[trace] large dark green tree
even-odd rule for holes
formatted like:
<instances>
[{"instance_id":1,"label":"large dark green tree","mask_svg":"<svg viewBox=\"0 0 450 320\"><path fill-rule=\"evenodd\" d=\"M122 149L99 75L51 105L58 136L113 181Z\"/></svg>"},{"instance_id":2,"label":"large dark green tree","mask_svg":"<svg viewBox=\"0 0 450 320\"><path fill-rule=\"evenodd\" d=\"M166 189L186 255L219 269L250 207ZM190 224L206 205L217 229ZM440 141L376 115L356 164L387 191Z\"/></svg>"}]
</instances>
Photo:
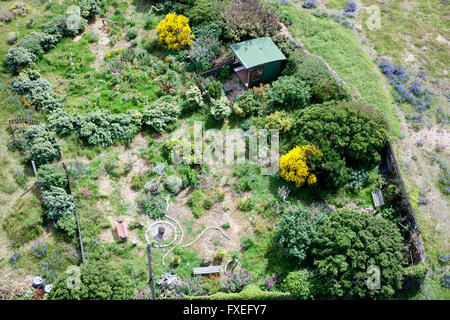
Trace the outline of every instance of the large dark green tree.
<instances>
[{"instance_id":1,"label":"large dark green tree","mask_svg":"<svg viewBox=\"0 0 450 320\"><path fill-rule=\"evenodd\" d=\"M47 299L54 300L122 300L132 298L133 293L132 282L126 274L119 272L115 272L108 267L101 263L97 262L81 268L79 282L76 278L76 273L65 273L60 276L53 285L52 290Z\"/></svg>"},{"instance_id":2,"label":"large dark green tree","mask_svg":"<svg viewBox=\"0 0 450 320\"><path fill-rule=\"evenodd\" d=\"M338 186L346 182L346 167L372 166L380 160L380 152L385 145L387 126L382 116L369 107L359 102L332 102L319 105L314 105L297 113L295 126L289 133L288 145L289 149L297 145L314 144L323 152L324 156L316 160L318 163L310 163L311 169L318 174L318 180L332 186Z\"/></svg>"},{"instance_id":3,"label":"large dark green tree","mask_svg":"<svg viewBox=\"0 0 450 320\"><path fill-rule=\"evenodd\" d=\"M321 295L329 297L354 297L365 298L384 297L392 295L402 286L403 272L403 267L407 250L398 228L392 222L368 213L361 213L357 210L341 209L332 213L316 235L312 245L312 256L314 263L317 267L316 274L320 283L319 291ZM379 267L380 273L380 286L376 289L376 275L371 266Z\"/></svg>"}]
</instances>

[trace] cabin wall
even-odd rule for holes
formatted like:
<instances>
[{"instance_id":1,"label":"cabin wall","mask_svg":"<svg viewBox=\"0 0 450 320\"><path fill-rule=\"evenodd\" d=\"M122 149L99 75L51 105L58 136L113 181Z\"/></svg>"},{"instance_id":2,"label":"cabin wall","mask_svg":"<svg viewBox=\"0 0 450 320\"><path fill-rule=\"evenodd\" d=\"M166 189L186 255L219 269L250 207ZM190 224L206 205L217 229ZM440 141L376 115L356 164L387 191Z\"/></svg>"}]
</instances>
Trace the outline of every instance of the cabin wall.
<instances>
[{"instance_id":1,"label":"cabin wall","mask_svg":"<svg viewBox=\"0 0 450 320\"><path fill-rule=\"evenodd\" d=\"M263 77L262 82L264 83L268 83L277 79L280 74L281 66L281 61L273 61L275 62L268 63L264 65Z\"/></svg>"}]
</instances>

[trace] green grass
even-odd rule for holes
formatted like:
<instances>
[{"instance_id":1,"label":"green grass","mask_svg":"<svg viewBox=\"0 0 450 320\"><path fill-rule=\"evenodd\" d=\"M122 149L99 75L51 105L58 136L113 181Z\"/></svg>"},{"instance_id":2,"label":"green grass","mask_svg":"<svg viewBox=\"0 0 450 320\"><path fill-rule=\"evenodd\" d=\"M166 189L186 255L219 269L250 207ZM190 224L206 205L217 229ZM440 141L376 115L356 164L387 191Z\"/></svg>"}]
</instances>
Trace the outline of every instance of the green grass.
<instances>
[{"instance_id":1,"label":"green grass","mask_svg":"<svg viewBox=\"0 0 450 320\"><path fill-rule=\"evenodd\" d=\"M290 14L293 19L293 24L288 27L293 36L299 40L311 52L322 56L330 65L344 80L350 87L353 92L361 95L360 100L380 112L386 119L389 125L391 138L396 138L400 132L399 122L396 115L394 107L390 102L389 94L384 90L380 73L375 71L375 67L352 35L350 31L335 23L324 19L315 18L309 13L303 12L291 5L282 6L282 10Z\"/></svg>"}]
</instances>

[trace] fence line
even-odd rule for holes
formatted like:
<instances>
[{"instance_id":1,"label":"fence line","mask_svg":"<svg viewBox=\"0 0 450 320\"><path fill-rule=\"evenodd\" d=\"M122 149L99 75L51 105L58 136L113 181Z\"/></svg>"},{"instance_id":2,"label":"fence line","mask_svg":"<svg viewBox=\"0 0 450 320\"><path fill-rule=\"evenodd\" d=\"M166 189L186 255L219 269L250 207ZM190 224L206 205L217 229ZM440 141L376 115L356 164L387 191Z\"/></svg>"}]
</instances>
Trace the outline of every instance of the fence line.
<instances>
[{"instance_id":1,"label":"fence line","mask_svg":"<svg viewBox=\"0 0 450 320\"><path fill-rule=\"evenodd\" d=\"M82 239L82 234L77 211L75 201L74 202L74 213L76 218L77 226L77 230L80 248L81 255L83 264L86 264L84 249ZM66 176L68 183L69 191L73 198L72 188L71 185L70 176L68 172L67 167L64 161L63 162L63 166Z\"/></svg>"},{"instance_id":2,"label":"fence line","mask_svg":"<svg viewBox=\"0 0 450 320\"><path fill-rule=\"evenodd\" d=\"M407 193L405 185L401 175L400 169L391 145L389 141L386 148L385 157L388 171L393 177L395 182L400 189L401 196L400 205L400 215L408 219L410 223L410 240L411 244L410 251L413 264L416 264L422 261L426 261L427 259L422 239L420 233L420 229Z\"/></svg>"}]
</instances>

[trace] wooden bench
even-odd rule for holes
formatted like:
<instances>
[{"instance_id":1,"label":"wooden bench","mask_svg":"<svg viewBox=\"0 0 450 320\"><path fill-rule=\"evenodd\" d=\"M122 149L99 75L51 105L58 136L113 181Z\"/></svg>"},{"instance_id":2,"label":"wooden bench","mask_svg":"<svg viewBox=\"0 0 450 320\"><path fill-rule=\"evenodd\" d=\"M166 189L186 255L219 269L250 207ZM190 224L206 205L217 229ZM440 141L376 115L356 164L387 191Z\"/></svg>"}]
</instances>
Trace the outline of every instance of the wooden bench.
<instances>
[{"instance_id":1,"label":"wooden bench","mask_svg":"<svg viewBox=\"0 0 450 320\"><path fill-rule=\"evenodd\" d=\"M380 189L376 191L372 192L372 197L374 202L375 208L382 207L384 205L384 201L383 196Z\"/></svg>"},{"instance_id":2,"label":"wooden bench","mask_svg":"<svg viewBox=\"0 0 450 320\"><path fill-rule=\"evenodd\" d=\"M122 240L126 240L128 237L128 232L126 223L123 221L116 221L116 226L119 238Z\"/></svg>"},{"instance_id":3,"label":"wooden bench","mask_svg":"<svg viewBox=\"0 0 450 320\"><path fill-rule=\"evenodd\" d=\"M221 266L211 266L209 267L202 267L194 268L193 273L195 274L193 275L211 274L221 273Z\"/></svg>"}]
</instances>

